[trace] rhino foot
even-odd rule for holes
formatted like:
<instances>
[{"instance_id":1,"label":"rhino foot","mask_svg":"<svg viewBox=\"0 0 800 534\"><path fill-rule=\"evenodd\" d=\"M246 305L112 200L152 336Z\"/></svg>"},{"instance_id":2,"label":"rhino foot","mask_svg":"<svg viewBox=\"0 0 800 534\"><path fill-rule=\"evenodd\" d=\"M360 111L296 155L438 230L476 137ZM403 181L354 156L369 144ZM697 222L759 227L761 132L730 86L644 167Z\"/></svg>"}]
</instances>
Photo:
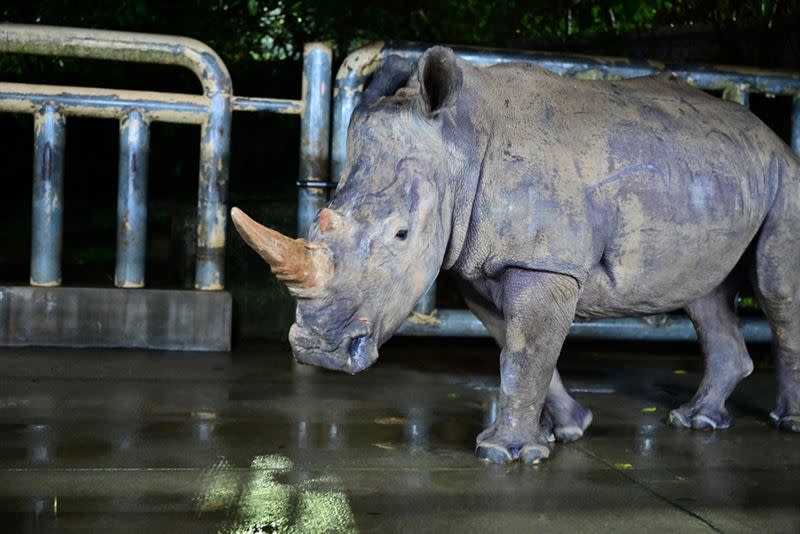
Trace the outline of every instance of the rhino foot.
<instances>
[{"instance_id":1,"label":"rhino foot","mask_svg":"<svg viewBox=\"0 0 800 534\"><path fill-rule=\"evenodd\" d=\"M791 411L786 408L786 402L780 402L777 408L770 413L770 418L776 427L783 431L792 432L800 432L800 415L789 413Z\"/></svg>"},{"instance_id":2,"label":"rhino foot","mask_svg":"<svg viewBox=\"0 0 800 534\"><path fill-rule=\"evenodd\" d=\"M668 423L674 427L701 430L718 430L730 428L731 418L727 411L724 407L710 408L706 406L697 406L689 404L673 410L669 413Z\"/></svg>"},{"instance_id":3,"label":"rhino foot","mask_svg":"<svg viewBox=\"0 0 800 534\"><path fill-rule=\"evenodd\" d=\"M541 425L549 430L554 434L556 441L563 442L572 442L583 436L584 432L592 421L592 412L576 401L568 392L561 381L558 371L554 370L541 419Z\"/></svg>"},{"instance_id":4,"label":"rhino foot","mask_svg":"<svg viewBox=\"0 0 800 534\"><path fill-rule=\"evenodd\" d=\"M566 443L574 441L582 437L585 431L591 423L593 419L593 415L590 410L576 403L572 411L567 419L559 417L557 423L553 429L554 436L557 441Z\"/></svg>"},{"instance_id":5,"label":"rhino foot","mask_svg":"<svg viewBox=\"0 0 800 534\"><path fill-rule=\"evenodd\" d=\"M533 433L529 436L517 436L512 432L499 428L498 425L493 425L481 433L477 438L476 455L480 458L492 463L506 464L519 460L527 464L536 464L549 457L552 449L552 444L554 437L552 433L542 430Z\"/></svg>"},{"instance_id":6,"label":"rhino foot","mask_svg":"<svg viewBox=\"0 0 800 534\"><path fill-rule=\"evenodd\" d=\"M771 418L776 426L781 430L789 432L800 432L800 416L794 415L789 415L781 417L774 416L771 413Z\"/></svg>"}]
</instances>

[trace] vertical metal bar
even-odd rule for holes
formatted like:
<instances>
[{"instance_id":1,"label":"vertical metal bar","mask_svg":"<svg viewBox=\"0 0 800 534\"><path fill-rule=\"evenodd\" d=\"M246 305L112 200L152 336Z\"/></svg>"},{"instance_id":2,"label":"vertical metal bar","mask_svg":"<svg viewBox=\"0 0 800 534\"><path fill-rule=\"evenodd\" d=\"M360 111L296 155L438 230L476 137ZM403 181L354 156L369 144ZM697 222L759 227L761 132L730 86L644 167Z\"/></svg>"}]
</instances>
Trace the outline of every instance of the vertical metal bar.
<instances>
[{"instance_id":1,"label":"vertical metal bar","mask_svg":"<svg viewBox=\"0 0 800 534\"><path fill-rule=\"evenodd\" d=\"M125 288L138 288L144 286L145 272L147 209L147 188L149 149L149 125L143 113L134 108L120 122L120 138L117 213L117 236L115 286Z\"/></svg>"},{"instance_id":2,"label":"vertical metal bar","mask_svg":"<svg viewBox=\"0 0 800 534\"><path fill-rule=\"evenodd\" d=\"M346 150L347 132L352 114L360 101L362 88L354 83L353 78L336 79L336 84L334 100L332 149L331 176L333 182L339 182L341 173L346 159Z\"/></svg>"},{"instance_id":3,"label":"vertical metal bar","mask_svg":"<svg viewBox=\"0 0 800 534\"><path fill-rule=\"evenodd\" d=\"M414 311L421 314L430 315L436 308L436 281L432 285L420 299L415 306Z\"/></svg>"},{"instance_id":4,"label":"vertical metal bar","mask_svg":"<svg viewBox=\"0 0 800 534\"><path fill-rule=\"evenodd\" d=\"M365 84L379 64L381 59L387 55L387 49L382 42L375 42L352 53L345 58L338 70L334 81L333 92L333 129L331 141L331 178L332 182L338 182L346 159L346 152L347 132L352 114L360 102ZM406 58L410 55L404 51L397 51ZM415 60L425 50L420 50L419 54L414 57Z\"/></svg>"},{"instance_id":5,"label":"vertical metal bar","mask_svg":"<svg viewBox=\"0 0 800 534\"><path fill-rule=\"evenodd\" d=\"M209 117L201 128L200 165L198 196L197 251L195 277L195 288L201 290L220 290L224 288L225 235L227 219L229 157L230 143L231 107L229 93L219 93L211 96Z\"/></svg>"},{"instance_id":6,"label":"vertical metal bar","mask_svg":"<svg viewBox=\"0 0 800 534\"><path fill-rule=\"evenodd\" d=\"M34 124L34 165L33 188L32 248L30 284L34 286L58 286L61 282L61 262L63 215L63 180L66 120L53 103L48 103L35 113Z\"/></svg>"},{"instance_id":7,"label":"vertical metal bar","mask_svg":"<svg viewBox=\"0 0 800 534\"><path fill-rule=\"evenodd\" d=\"M316 215L327 203L327 190L323 187L309 187L308 182L327 183L329 176L330 150L330 95L332 68L332 52L329 46L321 43L308 43L304 48L302 95L304 105L301 120L300 165L298 200L298 219L297 232L298 236L305 236Z\"/></svg>"},{"instance_id":8,"label":"vertical metal bar","mask_svg":"<svg viewBox=\"0 0 800 534\"><path fill-rule=\"evenodd\" d=\"M736 102L749 109L749 97L748 86L741 84L729 85L723 92L723 98L726 100Z\"/></svg>"},{"instance_id":9,"label":"vertical metal bar","mask_svg":"<svg viewBox=\"0 0 800 534\"><path fill-rule=\"evenodd\" d=\"M796 155L800 156L800 94L798 94L793 96L791 118L791 148Z\"/></svg>"}]
</instances>

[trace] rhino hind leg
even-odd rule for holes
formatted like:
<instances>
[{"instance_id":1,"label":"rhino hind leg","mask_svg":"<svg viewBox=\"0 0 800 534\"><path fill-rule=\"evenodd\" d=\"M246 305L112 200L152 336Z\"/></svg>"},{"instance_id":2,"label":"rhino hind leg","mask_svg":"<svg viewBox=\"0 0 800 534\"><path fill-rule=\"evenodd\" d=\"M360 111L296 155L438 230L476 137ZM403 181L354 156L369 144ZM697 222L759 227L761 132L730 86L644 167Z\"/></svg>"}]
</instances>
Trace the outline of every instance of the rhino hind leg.
<instances>
[{"instance_id":1,"label":"rhino hind leg","mask_svg":"<svg viewBox=\"0 0 800 534\"><path fill-rule=\"evenodd\" d=\"M694 324L705 360L705 374L697 392L689 403L671 411L668 421L672 426L704 430L724 429L730 426L731 419L725 407L725 402L740 380L752 373L753 366L737 323L734 307L734 298L739 279L736 274L732 274L725 282L711 293L686 306L686 311Z\"/></svg>"},{"instance_id":2,"label":"rhino hind leg","mask_svg":"<svg viewBox=\"0 0 800 534\"><path fill-rule=\"evenodd\" d=\"M777 405L769 416L777 427L785 431L800 432L800 249L797 244L797 237L800 233L800 180L787 180L782 183L788 190L779 191L778 197L762 228L756 250L753 283L759 302L773 331L773 352L778 386Z\"/></svg>"},{"instance_id":3,"label":"rhino hind leg","mask_svg":"<svg viewBox=\"0 0 800 534\"><path fill-rule=\"evenodd\" d=\"M552 422L552 430L555 440L561 442L571 442L581 438L593 419L592 411L580 404L569 394L561 381L558 371L554 370L546 399L543 418L549 416Z\"/></svg>"},{"instance_id":4,"label":"rhino hind leg","mask_svg":"<svg viewBox=\"0 0 800 534\"><path fill-rule=\"evenodd\" d=\"M593 419L593 415L591 411L579 403L568 393L561 380L558 370L556 369L551 380L545 402L545 406L540 423L544 429L548 430L554 440L560 442L571 442L581 438ZM469 308L484 325L501 348L505 343L505 323L499 313L487 302L467 288L462 288L465 300Z\"/></svg>"}]
</instances>

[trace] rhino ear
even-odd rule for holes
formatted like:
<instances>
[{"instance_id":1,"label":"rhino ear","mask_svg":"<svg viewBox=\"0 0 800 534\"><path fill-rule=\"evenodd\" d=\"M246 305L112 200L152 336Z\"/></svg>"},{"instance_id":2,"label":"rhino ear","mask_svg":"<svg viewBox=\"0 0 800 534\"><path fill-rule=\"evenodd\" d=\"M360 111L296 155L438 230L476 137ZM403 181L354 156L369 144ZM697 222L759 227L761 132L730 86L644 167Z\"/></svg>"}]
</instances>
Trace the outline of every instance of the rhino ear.
<instances>
[{"instance_id":1,"label":"rhino ear","mask_svg":"<svg viewBox=\"0 0 800 534\"><path fill-rule=\"evenodd\" d=\"M438 46L428 49L420 59L417 68L417 75L420 87L420 98L421 110L427 115L433 117L446 108L455 104L460 92L463 81L463 76L460 68L457 63L455 53L449 48Z\"/></svg>"}]
</instances>

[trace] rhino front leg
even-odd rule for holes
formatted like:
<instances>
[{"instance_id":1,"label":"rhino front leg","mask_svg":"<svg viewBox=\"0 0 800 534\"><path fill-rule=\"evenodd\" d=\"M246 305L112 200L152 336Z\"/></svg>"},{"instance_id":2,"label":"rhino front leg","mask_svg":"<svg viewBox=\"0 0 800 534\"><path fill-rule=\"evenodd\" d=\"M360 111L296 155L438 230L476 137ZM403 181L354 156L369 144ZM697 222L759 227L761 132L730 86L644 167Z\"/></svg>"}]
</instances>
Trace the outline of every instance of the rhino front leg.
<instances>
[{"instance_id":1,"label":"rhino front leg","mask_svg":"<svg viewBox=\"0 0 800 534\"><path fill-rule=\"evenodd\" d=\"M695 327L705 359L705 374L698 390L690 402L672 411L669 416L669 424L678 427L709 430L729 428L731 420L724 404L740 380L749 375L753 369L753 364L748 354L743 337L739 329L734 307L735 292L738 287L738 277L732 275L728 280L710 294L692 303L685 308Z\"/></svg>"},{"instance_id":2,"label":"rhino front leg","mask_svg":"<svg viewBox=\"0 0 800 534\"><path fill-rule=\"evenodd\" d=\"M548 457L552 447L550 429L540 423L546 397L560 351L574 315L579 293L577 282L569 276L509 268L502 276L502 309L505 322L505 341L500 358L501 381L498 416L494 424L482 432L477 439L476 454L481 458L498 463L506 463L519 459L526 463L536 463Z\"/></svg>"},{"instance_id":3,"label":"rhino front leg","mask_svg":"<svg viewBox=\"0 0 800 534\"><path fill-rule=\"evenodd\" d=\"M592 421L593 416L590 410L579 403L568 393L561 380L559 372L555 368L546 398L541 422L542 426L549 429L556 441L565 442L573 442L581 437ZM473 313L484 325L501 348L505 345L506 324L499 311L493 304L485 299L472 288L465 285L461 287L464 299L468 307Z\"/></svg>"}]
</instances>

